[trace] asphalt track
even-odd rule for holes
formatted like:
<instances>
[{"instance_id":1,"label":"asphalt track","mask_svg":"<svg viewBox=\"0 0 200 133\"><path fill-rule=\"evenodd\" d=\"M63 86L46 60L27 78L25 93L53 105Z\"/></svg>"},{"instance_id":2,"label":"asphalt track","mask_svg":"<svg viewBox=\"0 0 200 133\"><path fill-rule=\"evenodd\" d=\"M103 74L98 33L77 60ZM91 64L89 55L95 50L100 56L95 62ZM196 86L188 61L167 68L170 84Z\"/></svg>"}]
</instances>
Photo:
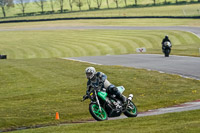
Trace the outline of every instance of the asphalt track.
<instances>
[{"instance_id":1,"label":"asphalt track","mask_svg":"<svg viewBox=\"0 0 200 133\"><path fill-rule=\"evenodd\" d=\"M163 73L177 74L184 77L193 78L199 80L200 80L200 59L199 57L195 57L179 56L171 55L168 57L164 57L164 55L154 54L129 54L125 55L119 55L99 56L94 56L82 57L64 58L67 59L79 61L86 62L93 64L106 65L117 65L129 67L140 68L150 70L161 71L159 72Z\"/></svg>"},{"instance_id":2,"label":"asphalt track","mask_svg":"<svg viewBox=\"0 0 200 133\"><path fill-rule=\"evenodd\" d=\"M200 109L200 100L196 100L196 101L189 102L178 105L177 105L170 107L163 108L152 110L151 110L144 112L139 112L137 117L142 117L147 116L158 115L167 113L178 112L187 111ZM109 120L121 119L126 118L127 118L126 116L122 115L122 116L114 118L109 118Z\"/></svg>"}]
</instances>

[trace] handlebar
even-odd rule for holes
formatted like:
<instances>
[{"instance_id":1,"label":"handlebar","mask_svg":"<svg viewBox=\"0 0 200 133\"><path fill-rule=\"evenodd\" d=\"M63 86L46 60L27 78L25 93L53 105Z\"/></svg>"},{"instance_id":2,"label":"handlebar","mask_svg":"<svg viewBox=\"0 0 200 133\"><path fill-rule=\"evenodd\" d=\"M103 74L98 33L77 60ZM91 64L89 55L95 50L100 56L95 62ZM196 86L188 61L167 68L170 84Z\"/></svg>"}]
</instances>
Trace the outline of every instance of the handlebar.
<instances>
[{"instance_id":1,"label":"handlebar","mask_svg":"<svg viewBox=\"0 0 200 133\"><path fill-rule=\"evenodd\" d=\"M90 97L87 96L89 95L84 95L82 100L80 101L82 102Z\"/></svg>"},{"instance_id":2,"label":"handlebar","mask_svg":"<svg viewBox=\"0 0 200 133\"><path fill-rule=\"evenodd\" d=\"M94 91L95 90L96 91L100 91L103 84L100 84L100 86L96 86L91 90L89 92L88 91L86 95L84 95L82 100L80 101L82 102L89 98L90 93Z\"/></svg>"}]
</instances>

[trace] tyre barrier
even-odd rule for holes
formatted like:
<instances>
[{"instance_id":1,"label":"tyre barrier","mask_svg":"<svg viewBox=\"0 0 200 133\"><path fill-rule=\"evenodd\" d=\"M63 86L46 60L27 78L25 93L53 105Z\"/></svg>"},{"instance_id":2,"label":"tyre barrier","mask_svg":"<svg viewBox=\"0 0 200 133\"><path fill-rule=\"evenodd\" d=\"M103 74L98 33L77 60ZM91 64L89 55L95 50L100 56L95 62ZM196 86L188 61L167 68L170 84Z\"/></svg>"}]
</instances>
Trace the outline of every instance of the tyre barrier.
<instances>
[{"instance_id":1,"label":"tyre barrier","mask_svg":"<svg viewBox=\"0 0 200 133\"><path fill-rule=\"evenodd\" d=\"M7 55L0 55L0 59L7 59Z\"/></svg>"}]
</instances>

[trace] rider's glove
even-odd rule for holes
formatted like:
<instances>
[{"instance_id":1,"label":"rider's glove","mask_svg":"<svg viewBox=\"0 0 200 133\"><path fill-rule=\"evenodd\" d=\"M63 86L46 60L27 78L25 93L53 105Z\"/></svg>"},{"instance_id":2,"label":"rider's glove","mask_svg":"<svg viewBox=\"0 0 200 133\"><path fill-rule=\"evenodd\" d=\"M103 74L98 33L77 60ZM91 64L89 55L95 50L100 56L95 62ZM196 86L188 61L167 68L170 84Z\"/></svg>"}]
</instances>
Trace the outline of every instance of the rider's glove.
<instances>
[{"instance_id":1,"label":"rider's glove","mask_svg":"<svg viewBox=\"0 0 200 133\"><path fill-rule=\"evenodd\" d=\"M84 95L83 98L83 99L87 99L88 97L88 95Z\"/></svg>"},{"instance_id":2,"label":"rider's glove","mask_svg":"<svg viewBox=\"0 0 200 133\"><path fill-rule=\"evenodd\" d=\"M89 92L91 91L87 90L86 93L86 95L89 95Z\"/></svg>"}]
</instances>

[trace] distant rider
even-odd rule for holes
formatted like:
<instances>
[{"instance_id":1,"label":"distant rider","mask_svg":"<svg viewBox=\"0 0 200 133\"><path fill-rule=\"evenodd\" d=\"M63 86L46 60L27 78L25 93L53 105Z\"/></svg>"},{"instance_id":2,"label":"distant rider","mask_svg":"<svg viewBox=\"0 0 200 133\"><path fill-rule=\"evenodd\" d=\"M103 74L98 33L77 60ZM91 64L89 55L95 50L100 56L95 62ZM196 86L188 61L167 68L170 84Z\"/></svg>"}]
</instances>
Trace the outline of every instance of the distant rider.
<instances>
[{"instance_id":1,"label":"distant rider","mask_svg":"<svg viewBox=\"0 0 200 133\"><path fill-rule=\"evenodd\" d=\"M169 39L168 35L166 35L164 39L163 38L161 45L162 43L162 50L164 50L165 46L164 47L164 43L168 41L168 42L172 43L171 42ZM171 47L172 47L172 46L171 45Z\"/></svg>"},{"instance_id":2,"label":"distant rider","mask_svg":"<svg viewBox=\"0 0 200 133\"><path fill-rule=\"evenodd\" d=\"M122 93L112 84L107 80L107 76L104 73L100 72L96 72L95 68L93 67L88 67L85 69L85 73L88 80L87 85L87 89L86 93L87 95L89 91L90 93L90 89L95 87L96 86L100 86L101 89L105 88L107 93L113 95L113 94L116 95L116 99L117 98L123 102L123 104L126 103L126 97L122 95Z\"/></svg>"}]
</instances>

